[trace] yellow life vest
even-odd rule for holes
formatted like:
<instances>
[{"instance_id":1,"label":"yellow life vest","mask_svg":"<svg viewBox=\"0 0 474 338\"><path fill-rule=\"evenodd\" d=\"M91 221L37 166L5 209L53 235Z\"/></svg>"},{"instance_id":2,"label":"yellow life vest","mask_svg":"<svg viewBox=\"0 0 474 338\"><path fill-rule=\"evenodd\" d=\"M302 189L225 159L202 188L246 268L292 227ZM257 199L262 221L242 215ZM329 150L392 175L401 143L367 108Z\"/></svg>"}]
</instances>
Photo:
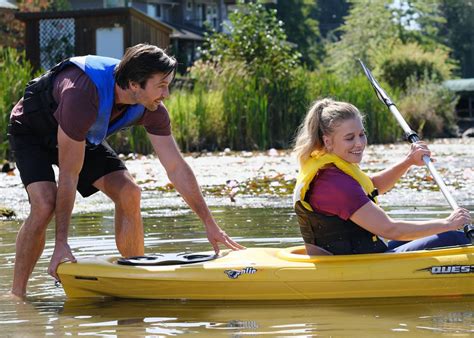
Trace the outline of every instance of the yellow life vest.
<instances>
[{"instance_id":1,"label":"yellow life vest","mask_svg":"<svg viewBox=\"0 0 474 338\"><path fill-rule=\"evenodd\" d=\"M357 164L347 162L336 155L318 151L314 151L311 156L302 166L298 175L293 196L293 202L295 206L298 201L309 211L313 211L312 207L305 201L305 197L311 183L318 173L320 169L332 164L342 171L356 180L361 186L367 195L371 197L376 202L374 191L376 190L370 177L361 170Z\"/></svg>"}]
</instances>

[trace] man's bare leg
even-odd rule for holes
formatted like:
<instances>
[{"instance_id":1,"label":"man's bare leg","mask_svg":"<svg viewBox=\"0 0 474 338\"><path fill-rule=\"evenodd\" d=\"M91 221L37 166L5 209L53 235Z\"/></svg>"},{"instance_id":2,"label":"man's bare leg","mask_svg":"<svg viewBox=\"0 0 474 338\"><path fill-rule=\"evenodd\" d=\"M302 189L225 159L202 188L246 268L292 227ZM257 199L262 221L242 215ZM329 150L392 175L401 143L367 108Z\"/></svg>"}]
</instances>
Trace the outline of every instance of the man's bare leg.
<instances>
[{"instance_id":1,"label":"man's bare leg","mask_svg":"<svg viewBox=\"0 0 474 338\"><path fill-rule=\"evenodd\" d=\"M133 179L127 170L119 170L106 175L94 182L94 186L103 192L115 202L115 235L117 247L122 256L127 257L144 255L144 234L140 206L141 193L140 189L133 180Z\"/></svg>"},{"instance_id":2,"label":"man's bare leg","mask_svg":"<svg viewBox=\"0 0 474 338\"><path fill-rule=\"evenodd\" d=\"M16 250L13 283L11 292L14 296L23 298L26 294L26 288L28 280L36 264L43 251L45 244L46 229L54 214L56 195L56 184L53 182L36 182L29 185L26 189L28 193L31 207L29 215L21 227L17 236L16 243Z\"/></svg>"}]
</instances>

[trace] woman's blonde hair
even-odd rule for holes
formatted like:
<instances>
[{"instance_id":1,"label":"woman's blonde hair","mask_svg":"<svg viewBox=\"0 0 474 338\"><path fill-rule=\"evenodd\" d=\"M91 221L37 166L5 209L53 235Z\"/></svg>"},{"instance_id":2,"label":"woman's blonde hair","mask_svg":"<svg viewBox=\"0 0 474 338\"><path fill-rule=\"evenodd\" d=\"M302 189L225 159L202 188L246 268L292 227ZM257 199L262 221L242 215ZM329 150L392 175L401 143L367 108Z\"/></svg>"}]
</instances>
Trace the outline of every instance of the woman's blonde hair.
<instances>
[{"instance_id":1,"label":"woman's blonde hair","mask_svg":"<svg viewBox=\"0 0 474 338\"><path fill-rule=\"evenodd\" d=\"M320 151L324 150L324 146L323 135L329 135L333 132L335 127L343 121L358 117L362 120L363 116L355 106L346 102L335 101L329 98L325 98L314 102L308 112L303 122L298 128L293 151L301 165L310 157L312 152L316 150Z\"/></svg>"}]
</instances>

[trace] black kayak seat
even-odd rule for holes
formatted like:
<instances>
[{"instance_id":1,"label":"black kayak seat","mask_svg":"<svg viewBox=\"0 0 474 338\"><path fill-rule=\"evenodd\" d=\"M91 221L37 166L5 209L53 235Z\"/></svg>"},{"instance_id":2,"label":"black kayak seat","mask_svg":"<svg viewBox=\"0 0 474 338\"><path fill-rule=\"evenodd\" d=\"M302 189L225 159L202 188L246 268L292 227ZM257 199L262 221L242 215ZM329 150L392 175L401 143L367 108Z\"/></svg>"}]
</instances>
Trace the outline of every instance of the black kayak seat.
<instances>
[{"instance_id":1,"label":"black kayak seat","mask_svg":"<svg viewBox=\"0 0 474 338\"><path fill-rule=\"evenodd\" d=\"M126 258L119 258L116 263L120 265L145 266L177 265L190 264L203 262L213 260L219 257L219 255L213 254L187 253L167 253L163 254L158 254L141 256L137 256Z\"/></svg>"}]
</instances>

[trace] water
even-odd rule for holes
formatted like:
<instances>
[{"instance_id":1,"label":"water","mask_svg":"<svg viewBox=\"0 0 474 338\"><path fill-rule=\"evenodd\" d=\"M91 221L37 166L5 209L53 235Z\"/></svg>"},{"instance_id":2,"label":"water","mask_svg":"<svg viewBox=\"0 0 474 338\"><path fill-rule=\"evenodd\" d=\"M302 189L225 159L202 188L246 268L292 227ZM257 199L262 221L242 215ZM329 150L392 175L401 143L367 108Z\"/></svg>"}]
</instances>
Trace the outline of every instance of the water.
<instances>
[{"instance_id":1,"label":"water","mask_svg":"<svg viewBox=\"0 0 474 338\"><path fill-rule=\"evenodd\" d=\"M64 336L75 335L115 337L119 336L158 337L189 335L208 337L278 336L283 337L353 337L358 335L364 337L423 337L444 336L467 337L474 335L474 297L339 300L284 302L230 302L115 300L93 301L73 301L66 298L61 288L57 288L46 272L54 243L54 226L48 229L46 247L29 283L27 302L18 302L2 296L10 287L13 266L15 236L23 218L27 213L27 200L17 176L2 175L0 179L0 204L13 208L19 215L18 219L0 221L0 328L2 336L31 337L53 335ZM213 154L187 157L206 193L206 197L220 226L241 244L250 247L286 247L302 244L291 205L290 194L272 194L265 190L260 194L239 191L233 203L225 193L212 193L212 187L224 186L227 179L251 183L263 177L277 177L294 175L295 168L286 152L275 157L263 153ZM175 192L164 192L158 188L167 184L164 172L152 157L127 161L128 167L143 189L143 210L146 253L210 250L202 224L184 205ZM89 199L78 198L70 229L70 245L76 257L117 254L114 238L113 221L113 205L103 196L99 194ZM397 188L381 198L381 204L394 218L411 219L427 219L447 216L449 209L441 194L420 168L410 172ZM474 212L472 187L474 182L474 149L472 141L438 141L432 148L439 154L437 166L460 204ZM369 147L364 166L372 168L381 168L403 156L407 145Z\"/></svg>"}]
</instances>

